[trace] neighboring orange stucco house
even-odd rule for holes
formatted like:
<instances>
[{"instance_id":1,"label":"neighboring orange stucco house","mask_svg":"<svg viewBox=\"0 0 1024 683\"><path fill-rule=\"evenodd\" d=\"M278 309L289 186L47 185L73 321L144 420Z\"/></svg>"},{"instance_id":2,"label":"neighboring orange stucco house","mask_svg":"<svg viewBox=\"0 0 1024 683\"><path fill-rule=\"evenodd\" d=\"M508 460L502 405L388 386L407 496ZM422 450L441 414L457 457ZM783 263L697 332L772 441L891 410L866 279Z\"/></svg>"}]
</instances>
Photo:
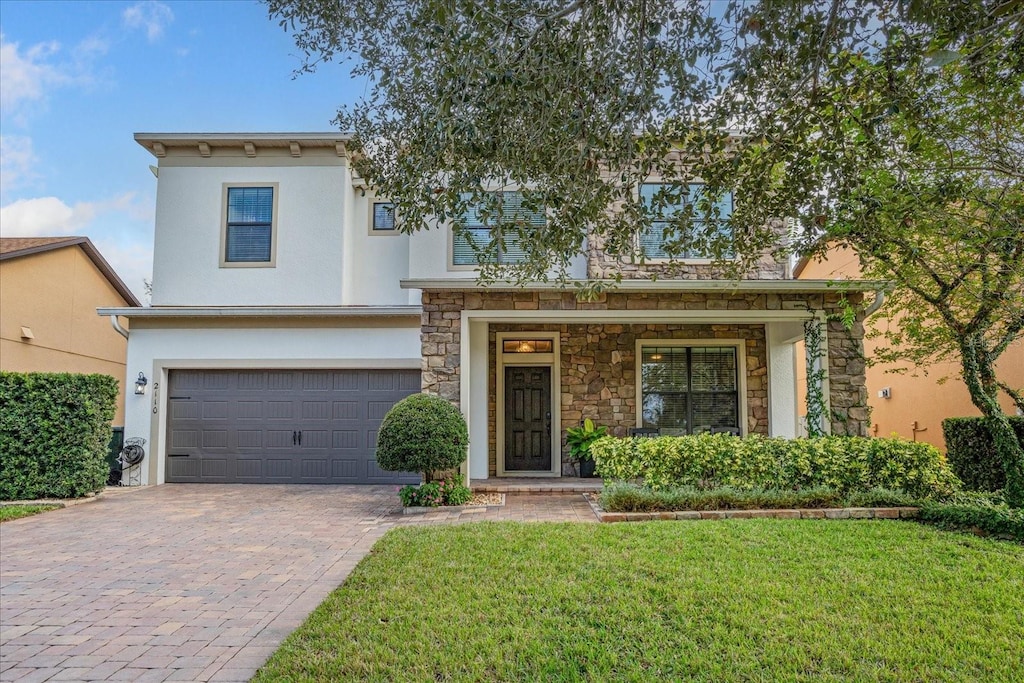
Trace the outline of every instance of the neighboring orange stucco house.
<instances>
[{"instance_id":1,"label":"neighboring orange stucco house","mask_svg":"<svg viewBox=\"0 0 1024 683\"><path fill-rule=\"evenodd\" d=\"M886 372L892 365L871 365L867 368L866 377L872 434L880 436L898 435L903 438L931 443L945 451L941 423L946 417L977 416L981 414L971 401L966 387L960 377L959 359L953 359L901 374ZM801 260L793 272L796 279L855 279L861 277L858 259L853 250L831 247L823 260ZM1000 379L1015 387L1024 386L1024 343L1017 342L1004 353L997 364L997 373ZM803 348L799 345L797 363L798 397L801 415L805 415L806 366ZM868 330L885 330L890 321L876 313L865 324ZM887 345L884 339L864 338L865 355L870 359L876 348ZM1011 416L1017 413L1013 403L1005 394L1000 397L1003 409ZM889 398L878 395L887 387ZM948 378L943 384L938 381L943 378Z\"/></svg>"},{"instance_id":2,"label":"neighboring orange stucco house","mask_svg":"<svg viewBox=\"0 0 1024 683\"><path fill-rule=\"evenodd\" d=\"M97 316L97 307L141 306L138 300L86 237L41 237L37 238L0 238L0 370L23 372L51 372L98 373L110 375L121 385L114 425L124 425L126 349L128 340L113 328L108 318Z\"/></svg>"}]
</instances>

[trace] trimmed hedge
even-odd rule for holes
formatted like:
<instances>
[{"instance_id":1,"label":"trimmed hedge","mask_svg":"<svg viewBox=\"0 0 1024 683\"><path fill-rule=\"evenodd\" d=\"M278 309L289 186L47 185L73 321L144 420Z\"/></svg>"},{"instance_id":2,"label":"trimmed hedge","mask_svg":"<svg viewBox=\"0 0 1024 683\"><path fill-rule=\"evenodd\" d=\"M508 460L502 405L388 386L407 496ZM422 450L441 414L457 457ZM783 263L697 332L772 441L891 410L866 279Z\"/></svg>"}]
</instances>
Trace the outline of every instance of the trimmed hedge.
<instances>
[{"instance_id":1,"label":"trimmed hedge","mask_svg":"<svg viewBox=\"0 0 1024 683\"><path fill-rule=\"evenodd\" d=\"M937 449L929 444L893 439L830 436L811 439L770 438L756 435L741 438L725 434L692 436L628 439L605 437L591 446L598 472L605 481L625 481L642 480L645 486L653 490L681 487L693 487L704 490L725 487L747 490L758 489L779 489L796 490L825 487L845 493L879 488L899 491L922 498L950 495L961 485Z\"/></svg>"},{"instance_id":2,"label":"trimmed hedge","mask_svg":"<svg viewBox=\"0 0 1024 683\"><path fill-rule=\"evenodd\" d=\"M101 490L106 483L109 472L106 456L118 393L118 382L114 378L101 374L35 373L0 372L0 500L50 498L73 498Z\"/></svg>"},{"instance_id":3,"label":"trimmed hedge","mask_svg":"<svg viewBox=\"0 0 1024 683\"><path fill-rule=\"evenodd\" d=\"M792 490L743 490L727 487L710 490L701 490L691 487L673 488L654 491L638 485L626 483L615 483L606 487L600 496L601 508L611 512L646 512L700 510L806 509L853 507L892 507L915 506L918 501L905 493L876 489L865 492L842 493L834 489L819 487L796 491Z\"/></svg>"},{"instance_id":4,"label":"trimmed hedge","mask_svg":"<svg viewBox=\"0 0 1024 683\"><path fill-rule=\"evenodd\" d=\"M983 417L956 417L943 420L942 425L948 460L951 468L969 490L994 492L1003 489L1006 484L1005 468L1000 455L996 452L994 442ZM1009 420L1020 443L1024 446L1024 417L1010 417Z\"/></svg>"},{"instance_id":5,"label":"trimmed hedge","mask_svg":"<svg viewBox=\"0 0 1024 683\"><path fill-rule=\"evenodd\" d=\"M458 467L467 458L468 432L466 422L459 410L447 401L437 396L425 394L414 394L403 399L394 405L385 416L379 429L376 453L377 464L386 471L422 472L427 483L433 474Z\"/></svg>"}]
</instances>

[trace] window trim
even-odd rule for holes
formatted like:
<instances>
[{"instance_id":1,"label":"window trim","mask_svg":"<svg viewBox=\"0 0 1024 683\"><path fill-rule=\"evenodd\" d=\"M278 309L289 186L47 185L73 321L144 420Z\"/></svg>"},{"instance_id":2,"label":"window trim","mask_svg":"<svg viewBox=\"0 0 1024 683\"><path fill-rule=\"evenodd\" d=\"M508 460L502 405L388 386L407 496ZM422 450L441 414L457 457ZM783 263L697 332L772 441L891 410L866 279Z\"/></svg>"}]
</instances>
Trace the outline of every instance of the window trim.
<instances>
[{"instance_id":1,"label":"window trim","mask_svg":"<svg viewBox=\"0 0 1024 683\"><path fill-rule=\"evenodd\" d=\"M447 221L447 270L450 272L460 272L477 271L484 265L490 265L477 263L471 264L455 264L454 257L455 223L457 219L453 219ZM518 189L496 188L487 192L502 193L522 193L522 188ZM545 226L549 218L547 208L545 208L544 213ZM513 264L499 262L497 265L502 266Z\"/></svg>"},{"instance_id":2,"label":"window trim","mask_svg":"<svg viewBox=\"0 0 1024 683\"><path fill-rule=\"evenodd\" d=\"M749 413L748 412L746 339L679 339L645 338L636 340L634 361L635 381L635 423L638 428L643 428L643 380L641 368L644 347L674 347L693 348L697 347L708 348L713 347L734 348L736 352L737 366L737 382L739 427L741 436L746 436L748 432Z\"/></svg>"},{"instance_id":3,"label":"window trim","mask_svg":"<svg viewBox=\"0 0 1024 683\"><path fill-rule=\"evenodd\" d=\"M401 234L397 228L393 228L388 230L374 229L375 204L391 204L392 210L395 214L396 218L394 222L397 226L397 215L393 201L379 197L370 196L367 211L367 227L368 235L373 236L393 236Z\"/></svg>"},{"instance_id":4,"label":"window trim","mask_svg":"<svg viewBox=\"0 0 1024 683\"><path fill-rule=\"evenodd\" d=\"M643 257L643 263L648 264L664 264L671 263L687 265L710 265L716 263L716 259L708 257L669 258L661 257ZM672 185L664 180L649 179L638 184L634 189L634 196L637 202L641 201L640 193L642 185ZM640 241L641 237L638 231L636 238L637 254L644 255ZM688 187L694 185L703 186L707 184L700 180L691 180L686 183ZM738 253L725 261L739 261ZM733 209L735 208L735 194L730 191Z\"/></svg>"},{"instance_id":5,"label":"window trim","mask_svg":"<svg viewBox=\"0 0 1024 683\"><path fill-rule=\"evenodd\" d=\"M278 209L280 201L279 182L224 182L222 186L221 221L220 237L219 268L276 268L276 250L279 226L278 221ZM229 190L235 188L271 188L273 193L272 205L270 259L266 261L228 261L226 257L228 218L228 198Z\"/></svg>"}]
</instances>

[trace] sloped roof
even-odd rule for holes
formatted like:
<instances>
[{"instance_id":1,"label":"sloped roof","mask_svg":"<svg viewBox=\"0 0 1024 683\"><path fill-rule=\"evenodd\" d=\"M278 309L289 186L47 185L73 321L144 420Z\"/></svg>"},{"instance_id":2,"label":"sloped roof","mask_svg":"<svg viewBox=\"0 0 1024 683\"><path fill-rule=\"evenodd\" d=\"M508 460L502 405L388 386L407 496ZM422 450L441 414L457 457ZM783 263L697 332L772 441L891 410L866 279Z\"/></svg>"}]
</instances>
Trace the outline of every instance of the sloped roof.
<instances>
[{"instance_id":1,"label":"sloped roof","mask_svg":"<svg viewBox=\"0 0 1024 683\"><path fill-rule=\"evenodd\" d=\"M0 261L26 256L73 246L79 246L130 307L141 307L141 303L121 279L88 238L83 236L68 236L66 237L36 237L28 238L10 237L0 238Z\"/></svg>"}]
</instances>

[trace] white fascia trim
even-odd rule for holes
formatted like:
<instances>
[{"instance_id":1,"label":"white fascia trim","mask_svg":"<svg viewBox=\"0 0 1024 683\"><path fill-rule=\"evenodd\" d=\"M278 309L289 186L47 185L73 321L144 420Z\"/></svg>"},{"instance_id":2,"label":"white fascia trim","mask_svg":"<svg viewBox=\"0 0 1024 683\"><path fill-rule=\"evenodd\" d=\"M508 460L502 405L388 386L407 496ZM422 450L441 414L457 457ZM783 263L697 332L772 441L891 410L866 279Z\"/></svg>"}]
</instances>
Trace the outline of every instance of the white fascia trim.
<instances>
[{"instance_id":1,"label":"white fascia trim","mask_svg":"<svg viewBox=\"0 0 1024 683\"><path fill-rule=\"evenodd\" d=\"M405 289L438 290L479 290L502 291L561 290L567 292L575 292L577 287L597 282L603 284L605 292L656 291L677 291L692 292L715 291L738 292L811 292L851 290L864 291L887 289L889 284L881 281L859 280L653 280L624 280L617 283L613 280L569 280L564 283L554 282L533 282L522 284L504 280L487 283L476 280L446 278L442 279L402 279L399 285Z\"/></svg>"},{"instance_id":2,"label":"white fascia trim","mask_svg":"<svg viewBox=\"0 0 1024 683\"><path fill-rule=\"evenodd\" d=\"M121 316L132 318L191 318L222 317L325 317L329 318L368 317L420 317L423 307L415 305L396 305L394 306L284 306L262 307L189 307L97 308L98 315Z\"/></svg>"},{"instance_id":3,"label":"white fascia trim","mask_svg":"<svg viewBox=\"0 0 1024 683\"><path fill-rule=\"evenodd\" d=\"M146 142L169 141L186 143L203 141L208 142L226 141L237 142L254 141L277 141L281 142L294 141L305 141L332 140L347 141L353 139L353 134L335 131L325 132L273 132L253 133L235 132L213 133L152 133L140 132L134 134L134 139L139 142Z\"/></svg>"}]
</instances>

